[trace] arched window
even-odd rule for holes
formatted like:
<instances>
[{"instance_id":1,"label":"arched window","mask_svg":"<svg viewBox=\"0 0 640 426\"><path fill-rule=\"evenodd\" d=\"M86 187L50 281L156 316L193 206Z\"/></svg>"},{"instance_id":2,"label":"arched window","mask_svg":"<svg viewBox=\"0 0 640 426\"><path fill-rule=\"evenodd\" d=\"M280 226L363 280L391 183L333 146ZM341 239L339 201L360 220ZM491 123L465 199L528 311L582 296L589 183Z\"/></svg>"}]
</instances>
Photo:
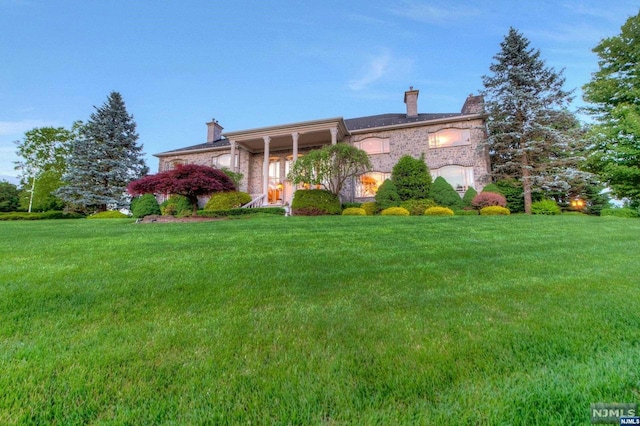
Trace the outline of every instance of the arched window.
<instances>
[{"instance_id":1,"label":"arched window","mask_svg":"<svg viewBox=\"0 0 640 426\"><path fill-rule=\"evenodd\" d=\"M431 174L434 179L439 176L443 178L458 191L462 192L466 191L469 187L474 185L474 180L473 167L467 167L456 165L451 165L431 170Z\"/></svg>"},{"instance_id":2,"label":"arched window","mask_svg":"<svg viewBox=\"0 0 640 426\"><path fill-rule=\"evenodd\" d=\"M389 153L389 139L387 138L370 137L354 143L354 146L364 151L370 155L372 154Z\"/></svg>"},{"instance_id":3,"label":"arched window","mask_svg":"<svg viewBox=\"0 0 640 426\"><path fill-rule=\"evenodd\" d=\"M449 129L443 129L429 134L429 148L439 148L470 144L470 133L469 129L447 128Z\"/></svg>"},{"instance_id":4,"label":"arched window","mask_svg":"<svg viewBox=\"0 0 640 426\"><path fill-rule=\"evenodd\" d=\"M390 178L391 174L389 173L375 172L372 172L361 175L357 178L355 190L355 197L361 198L368 197L374 197L376 194L379 187L384 181L386 179Z\"/></svg>"},{"instance_id":5,"label":"arched window","mask_svg":"<svg viewBox=\"0 0 640 426\"><path fill-rule=\"evenodd\" d=\"M231 162L231 158L230 154L222 154L212 159L212 167L220 169L225 168L230 169Z\"/></svg>"}]
</instances>

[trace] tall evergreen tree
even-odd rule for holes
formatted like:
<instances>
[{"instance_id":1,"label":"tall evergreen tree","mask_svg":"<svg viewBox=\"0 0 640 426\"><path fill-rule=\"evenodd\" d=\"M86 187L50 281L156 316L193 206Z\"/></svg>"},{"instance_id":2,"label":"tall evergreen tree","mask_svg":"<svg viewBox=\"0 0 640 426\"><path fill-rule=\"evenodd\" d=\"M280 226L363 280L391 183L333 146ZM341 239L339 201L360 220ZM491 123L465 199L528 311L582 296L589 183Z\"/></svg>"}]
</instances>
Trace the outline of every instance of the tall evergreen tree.
<instances>
[{"instance_id":1,"label":"tall evergreen tree","mask_svg":"<svg viewBox=\"0 0 640 426\"><path fill-rule=\"evenodd\" d=\"M487 122L489 136L487 140L491 162L493 178L516 178L521 180L523 188L525 212L531 213L532 188L549 175L548 171L557 166L557 152L562 151L569 141L569 137L562 127L570 115L566 108L571 99L570 92L563 90L564 80L563 74L547 66L540 56L540 51L529 47L529 41L515 29L511 28L501 45L501 50L494 58L495 62L490 65L491 76L483 76L485 107L489 115Z\"/></svg>"},{"instance_id":2,"label":"tall evergreen tree","mask_svg":"<svg viewBox=\"0 0 640 426\"><path fill-rule=\"evenodd\" d=\"M592 128L591 134L594 140L593 152L589 159L590 168L601 176L616 196L629 198L636 206L640 204L640 13L629 18L622 27L619 35L602 40L593 50L599 56L599 70L592 75L592 80L584 86L584 99L591 104L586 110L598 121Z\"/></svg>"},{"instance_id":3,"label":"tall evergreen tree","mask_svg":"<svg viewBox=\"0 0 640 426\"><path fill-rule=\"evenodd\" d=\"M67 171L63 178L67 184L58 191L59 196L68 203L81 209L102 211L108 208L122 208L129 205L129 197L126 191L128 183L145 175L148 171L143 158L142 146L137 144L136 123L128 113L121 95L117 92L111 92L104 106L97 108L86 124L81 125L78 138L72 142L70 155L67 165Z\"/></svg>"}]
</instances>

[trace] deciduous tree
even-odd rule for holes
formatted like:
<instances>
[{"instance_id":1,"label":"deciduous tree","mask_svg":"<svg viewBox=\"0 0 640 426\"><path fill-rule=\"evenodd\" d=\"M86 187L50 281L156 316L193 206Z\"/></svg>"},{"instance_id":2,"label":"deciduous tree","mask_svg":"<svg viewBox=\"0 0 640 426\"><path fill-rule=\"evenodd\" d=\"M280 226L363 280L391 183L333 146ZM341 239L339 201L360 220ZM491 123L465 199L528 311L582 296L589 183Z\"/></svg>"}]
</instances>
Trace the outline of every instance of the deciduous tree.
<instances>
[{"instance_id":1,"label":"deciduous tree","mask_svg":"<svg viewBox=\"0 0 640 426\"><path fill-rule=\"evenodd\" d=\"M61 127L41 127L27 131L22 141L16 141L17 147L17 155L22 159L14 164L21 174L21 183L27 194L26 207L29 213L35 205L36 210L47 209L58 203L52 193L62 185L61 178L65 170L65 158L69 151L70 144L74 137L74 132Z\"/></svg>"},{"instance_id":2,"label":"deciduous tree","mask_svg":"<svg viewBox=\"0 0 640 426\"><path fill-rule=\"evenodd\" d=\"M105 103L90 116L90 120L79 127L79 135L72 143L66 171L63 179L67 184L58 190L58 195L67 202L84 210L102 210L127 207L130 201L126 191L128 183L146 174L148 170L143 159L142 146L137 144L138 136L133 116L128 113L121 95L117 92L112 92Z\"/></svg>"},{"instance_id":3,"label":"deciduous tree","mask_svg":"<svg viewBox=\"0 0 640 426\"><path fill-rule=\"evenodd\" d=\"M599 174L616 196L629 198L636 206L640 204L640 13L628 19L622 27L619 35L602 40L593 50L599 56L599 70L592 75L592 80L583 87L585 100L591 104L586 109L598 123L592 127L591 132L594 142L593 150L588 163L591 169Z\"/></svg>"},{"instance_id":4,"label":"deciduous tree","mask_svg":"<svg viewBox=\"0 0 640 426\"><path fill-rule=\"evenodd\" d=\"M566 108L571 99L570 93L562 88L565 80L561 73L547 66L540 56L540 51L529 47L529 41L515 29L511 28L501 45L501 51L495 56L490 68L492 76L483 76L485 107L489 115L487 122L489 136L487 140L491 162L492 173L495 178L516 178L521 180L523 188L525 213L531 213L532 189L536 183L546 175L549 169L556 166L554 152L561 151L568 142L568 136L562 127L570 115Z\"/></svg>"},{"instance_id":5,"label":"deciduous tree","mask_svg":"<svg viewBox=\"0 0 640 426\"><path fill-rule=\"evenodd\" d=\"M367 152L345 143L338 143L334 145L326 145L320 149L311 151L295 162L288 177L294 184L306 183L314 185L321 185L338 197L347 179L365 173L371 169L371 164Z\"/></svg>"},{"instance_id":6,"label":"deciduous tree","mask_svg":"<svg viewBox=\"0 0 640 426\"><path fill-rule=\"evenodd\" d=\"M236 187L230 177L226 175L223 171L211 167L193 164L179 165L174 169L158 173L154 175L148 175L129 184L127 190L132 195L139 195L147 193L160 194L172 194L185 196L191 202L193 209L193 215L197 215L198 201L198 197L218 192L231 191L235 191Z\"/></svg>"},{"instance_id":7,"label":"deciduous tree","mask_svg":"<svg viewBox=\"0 0 640 426\"><path fill-rule=\"evenodd\" d=\"M0 212L6 212L17 211L19 204L19 192L15 184L5 181L0 181Z\"/></svg>"}]
</instances>

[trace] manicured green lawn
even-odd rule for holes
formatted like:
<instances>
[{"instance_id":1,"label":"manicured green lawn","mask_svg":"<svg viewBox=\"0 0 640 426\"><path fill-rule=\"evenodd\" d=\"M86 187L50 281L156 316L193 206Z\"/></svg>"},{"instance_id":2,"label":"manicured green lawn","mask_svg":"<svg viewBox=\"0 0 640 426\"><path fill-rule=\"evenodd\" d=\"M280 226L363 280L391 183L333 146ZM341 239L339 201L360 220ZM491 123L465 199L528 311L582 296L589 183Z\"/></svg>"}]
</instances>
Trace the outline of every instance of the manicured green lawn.
<instances>
[{"instance_id":1,"label":"manicured green lawn","mask_svg":"<svg viewBox=\"0 0 640 426\"><path fill-rule=\"evenodd\" d=\"M130 220L70 220L0 223L0 424L404 424L588 424L591 402L640 402L640 220L573 216L553 217L272 217L185 224L135 224Z\"/></svg>"}]
</instances>

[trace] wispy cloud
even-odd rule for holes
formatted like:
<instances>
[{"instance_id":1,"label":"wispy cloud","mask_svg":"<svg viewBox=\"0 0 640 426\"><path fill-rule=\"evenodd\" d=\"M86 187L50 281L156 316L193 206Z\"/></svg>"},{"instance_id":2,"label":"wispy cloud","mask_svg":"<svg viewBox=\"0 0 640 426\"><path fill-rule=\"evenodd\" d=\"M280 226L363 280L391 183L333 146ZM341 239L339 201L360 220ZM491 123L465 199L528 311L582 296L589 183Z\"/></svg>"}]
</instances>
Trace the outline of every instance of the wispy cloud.
<instances>
[{"instance_id":1,"label":"wispy cloud","mask_svg":"<svg viewBox=\"0 0 640 426\"><path fill-rule=\"evenodd\" d=\"M465 18L476 17L482 14L481 9L466 5L462 7L459 5L435 5L423 2L412 0L407 0L401 2L396 6L391 9L391 13L403 17L422 22L433 24L450 25L452 21L458 21Z\"/></svg>"},{"instance_id":2,"label":"wispy cloud","mask_svg":"<svg viewBox=\"0 0 640 426\"><path fill-rule=\"evenodd\" d=\"M349 88L356 91L364 89L384 77L390 69L391 56L389 52L385 52L380 55L374 57L367 63L361 76L349 81Z\"/></svg>"}]
</instances>

